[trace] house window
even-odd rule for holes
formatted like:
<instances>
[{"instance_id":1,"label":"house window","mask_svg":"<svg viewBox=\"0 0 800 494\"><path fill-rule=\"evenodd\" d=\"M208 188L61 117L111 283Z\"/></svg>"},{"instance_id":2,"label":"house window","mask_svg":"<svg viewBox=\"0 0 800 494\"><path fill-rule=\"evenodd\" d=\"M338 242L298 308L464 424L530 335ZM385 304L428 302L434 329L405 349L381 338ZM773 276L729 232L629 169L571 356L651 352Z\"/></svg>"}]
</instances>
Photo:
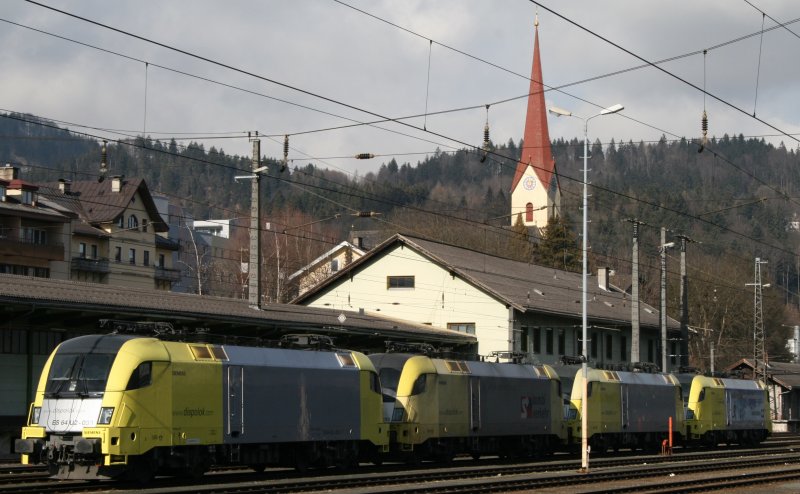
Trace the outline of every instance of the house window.
<instances>
[{"instance_id":1,"label":"house window","mask_svg":"<svg viewBox=\"0 0 800 494\"><path fill-rule=\"evenodd\" d=\"M610 359L609 360L613 358L613 338L611 334L607 334L606 337L606 343L605 347L606 359Z\"/></svg>"},{"instance_id":2,"label":"house window","mask_svg":"<svg viewBox=\"0 0 800 494\"><path fill-rule=\"evenodd\" d=\"M529 203L526 204L525 214L526 218L526 222L532 222L533 220L533 204L529 202Z\"/></svg>"},{"instance_id":3,"label":"house window","mask_svg":"<svg viewBox=\"0 0 800 494\"><path fill-rule=\"evenodd\" d=\"M122 248L118 246L116 247L115 248L115 255L114 260L117 262L121 262L121 256Z\"/></svg>"},{"instance_id":4,"label":"house window","mask_svg":"<svg viewBox=\"0 0 800 494\"><path fill-rule=\"evenodd\" d=\"M5 201L6 195L6 187L2 185L0 185L0 201Z\"/></svg>"},{"instance_id":5,"label":"house window","mask_svg":"<svg viewBox=\"0 0 800 494\"><path fill-rule=\"evenodd\" d=\"M136 263L136 250L132 248L130 248L129 251L129 263L135 265Z\"/></svg>"},{"instance_id":6,"label":"house window","mask_svg":"<svg viewBox=\"0 0 800 494\"><path fill-rule=\"evenodd\" d=\"M164 254L159 254L158 257L158 267L163 268L164 268L165 264L165 258Z\"/></svg>"},{"instance_id":7,"label":"house window","mask_svg":"<svg viewBox=\"0 0 800 494\"><path fill-rule=\"evenodd\" d=\"M131 229L137 229L138 227L138 219L135 215L131 215L128 219L128 228Z\"/></svg>"},{"instance_id":8,"label":"house window","mask_svg":"<svg viewBox=\"0 0 800 494\"><path fill-rule=\"evenodd\" d=\"M537 327L533 327L533 353L537 354L541 354L541 328Z\"/></svg>"},{"instance_id":9,"label":"house window","mask_svg":"<svg viewBox=\"0 0 800 494\"><path fill-rule=\"evenodd\" d=\"M145 250L144 252L143 250L143 264L144 266L148 266L150 265L150 261L149 257L150 255L149 251Z\"/></svg>"},{"instance_id":10,"label":"house window","mask_svg":"<svg viewBox=\"0 0 800 494\"><path fill-rule=\"evenodd\" d=\"M648 350L647 348L648 360L650 362L654 362L654 357L655 353L654 346L654 342L651 338L648 341Z\"/></svg>"},{"instance_id":11,"label":"house window","mask_svg":"<svg viewBox=\"0 0 800 494\"><path fill-rule=\"evenodd\" d=\"M23 227L20 231L21 236L21 240L25 242L39 245L43 245L47 243L47 234L46 230L28 227Z\"/></svg>"},{"instance_id":12,"label":"house window","mask_svg":"<svg viewBox=\"0 0 800 494\"><path fill-rule=\"evenodd\" d=\"M566 350L565 347L565 333L564 329L559 329L558 332L558 343L557 354L560 355L564 355Z\"/></svg>"},{"instance_id":13,"label":"house window","mask_svg":"<svg viewBox=\"0 0 800 494\"><path fill-rule=\"evenodd\" d=\"M115 222L118 228L124 228L124 217L121 213L116 219Z\"/></svg>"},{"instance_id":14,"label":"house window","mask_svg":"<svg viewBox=\"0 0 800 494\"><path fill-rule=\"evenodd\" d=\"M415 276L387 276L387 288L390 289L411 288L415 287Z\"/></svg>"},{"instance_id":15,"label":"house window","mask_svg":"<svg viewBox=\"0 0 800 494\"><path fill-rule=\"evenodd\" d=\"M545 335L545 350L548 355L553 355L553 340L554 342L553 333L553 328L546 328Z\"/></svg>"},{"instance_id":16,"label":"house window","mask_svg":"<svg viewBox=\"0 0 800 494\"><path fill-rule=\"evenodd\" d=\"M597 334L592 332L591 337L591 357L594 359L598 358L597 357L598 349L598 345Z\"/></svg>"},{"instance_id":17,"label":"house window","mask_svg":"<svg viewBox=\"0 0 800 494\"><path fill-rule=\"evenodd\" d=\"M90 248L91 250L91 255L92 259L97 259L98 257L98 247L96 244L92 244Z\"/></svg>"},{"instance_id":18,"label":"house window","mask_svg":"<svg viewBox=\"0 0 800 494\"><path fill-rule=\"evenodd\" d=\"M475 323L447 323L447 328L451 330L473 335L475 334Z\"/></svg>"},{"instance_id":19,"label":"house window","mask_svg":"<svg viewBox=\"0 0 800 494\"><path fill-rule=\"evenodd\" d=\"M339 260L337 259L333 259L330 264L331 272L333 273L338 272L339 268Z\"/></svg>"},{"instance_id":20,"label":"house window","mask_svg":"<svg viewBox=\"0 0 800 494\"><path fill-rule=\"evenodd\" d=\"M85 258L86 256L86 243L81 242L80 244L79 242L79 249L78 253L80 258Z\"/></svg>"},{"instance_id":21,"label":"house window","mask_svg":"<svg viewBox=\"0 0 800 494\"><path fill-rule=\"evenodd\" d=\"M143 218L142 221L142 232L147 232L148 224L148 220L145 218Z\"/></svg>"}]
</instances>

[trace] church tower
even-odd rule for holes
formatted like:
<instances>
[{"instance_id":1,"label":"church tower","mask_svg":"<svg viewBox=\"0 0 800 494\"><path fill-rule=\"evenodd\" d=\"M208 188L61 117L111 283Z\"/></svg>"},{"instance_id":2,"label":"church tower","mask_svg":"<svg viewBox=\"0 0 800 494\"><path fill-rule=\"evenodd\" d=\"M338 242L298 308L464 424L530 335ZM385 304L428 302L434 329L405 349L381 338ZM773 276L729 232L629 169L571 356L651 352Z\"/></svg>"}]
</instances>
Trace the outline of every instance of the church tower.
<instances>
[{"instance_id":1,"label":"church tower","mask_svg":"<svg viewBox=\"0 0 800 494\"><path fill-rule=\"evenodd\" d=\"M511 186L511 207L510 224L514 225L520 215L526 227L544 228L550 216L559 214L561 195L548 132L547 115L539 50L538 29L538 14L535 20L535 31L534 50L523 145Z\"/></svg>"}]
</instances>

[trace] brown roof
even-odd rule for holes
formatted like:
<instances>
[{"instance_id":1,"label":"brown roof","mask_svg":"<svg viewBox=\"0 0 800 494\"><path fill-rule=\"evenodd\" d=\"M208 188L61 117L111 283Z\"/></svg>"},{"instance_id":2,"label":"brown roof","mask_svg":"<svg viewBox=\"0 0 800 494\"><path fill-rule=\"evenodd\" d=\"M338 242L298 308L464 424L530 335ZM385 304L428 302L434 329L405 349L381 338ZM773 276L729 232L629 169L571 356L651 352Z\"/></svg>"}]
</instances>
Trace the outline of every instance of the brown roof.
<instances>
[{"instance_id":1,"label":"brown roof","mask_svg":"<svg viewBox=\"0 0 800 494\"><path fill-rule=\"evenodd\" d=\"M490 295L522 312L543 313L571 317L581 317L582 278L580 274L494 256L456 246L397 234L336 274L297 298L291 303L303 303L312 299L326 289L370 263L378 259L397 243L405 245ZM591 277L587 292L588 297L587 310L588 316L594 324L631 324L630 298L625 292L600 290L595 277ZM659 310L640 302L640 323L642 327L660 328ZM666 323L670 329L679 329L679 322L669 316Z\"/></svg>"},{"instance_id":2,"label":"brown roof","mask_svg":"<svg viewBox=\"0 0 800 494\"><path fill-rule=\"evenodd\" d=\"M101 182L93 181L77 181L71 183L71 194L65 197L75 197L80 201L88 222L94 224L109 223L114 221L118 216L124 212L138 191L144 203L144 207L152 221L153 229L158 232L168 231L168 226L159 214L145 181L140 178L123 180L119 192L111 192L113 179L108 179Z\"/></svg>"},{"instance_id":3,"label":"brown roof","mask_svg":"<svg viewBox=\"0 0 800 494\"><path fill-rule=\"evenodd\" d=\"M113 286L108 285L0 274L0 305L9 308L13 304L24 304L41 311L70 310L76 314L111 314L105 317L144 319L151 320L161 318L173 320L191 319L209 324L225 324L234 328L238 325L257 327L277 326L283 330L298 330L359 335L377 335L395 338L415 338L461 345L475 344L475 337L454 331L411 322L348 311L314 308L284 304L265 304L262 311L254 309L244 300ZM56 317L49 316L51 324L56 328L60 323ZM340 321L342 313L345 317L344 322Z\"/></svg>"}]
</instances>

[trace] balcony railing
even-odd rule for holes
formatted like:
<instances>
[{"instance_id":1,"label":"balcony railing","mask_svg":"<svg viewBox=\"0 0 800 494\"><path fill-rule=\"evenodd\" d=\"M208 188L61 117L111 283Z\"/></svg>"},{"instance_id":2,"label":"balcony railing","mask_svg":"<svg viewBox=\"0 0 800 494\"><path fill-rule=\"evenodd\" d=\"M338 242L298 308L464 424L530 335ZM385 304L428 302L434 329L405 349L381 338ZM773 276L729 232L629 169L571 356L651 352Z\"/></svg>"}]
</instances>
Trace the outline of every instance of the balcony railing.
<instances>
[{"instance_id":1,"label":"balcony railing","mask_svg":"<svg viewBox=\"0 0 800 494\"><path fill-rule=\"evenodd\" d=\"M180 280L181 274L180 270L165 268L156 266L154 275L155 279L173 282L177 282Z\"/></svg>"},{"instance_id":2,"label":"balcony railing","mask_svg":"<svg viewBox=\"0 0 800 494\"><path fill-rule=\"evenodd\" d=\"M5 256L14 256L33 257L50 261L57 260L64 260L64 248L63 244L54 242L45 244L29 242L11 238L4 238L0 235L0 255Z\"/></svg>"},{"instance_id":3,"label":"balcony railing","mask_svg":"<svg viewBox=\"0 0 800 494\"><path fill-rule=\"evenodd\" d=\"M82 271L100 273L109 273L110 271L109 260L105 258L94 259L79 257L74 257L72 260L71 269L74 271Z\"/></svg>"}]
</instances>

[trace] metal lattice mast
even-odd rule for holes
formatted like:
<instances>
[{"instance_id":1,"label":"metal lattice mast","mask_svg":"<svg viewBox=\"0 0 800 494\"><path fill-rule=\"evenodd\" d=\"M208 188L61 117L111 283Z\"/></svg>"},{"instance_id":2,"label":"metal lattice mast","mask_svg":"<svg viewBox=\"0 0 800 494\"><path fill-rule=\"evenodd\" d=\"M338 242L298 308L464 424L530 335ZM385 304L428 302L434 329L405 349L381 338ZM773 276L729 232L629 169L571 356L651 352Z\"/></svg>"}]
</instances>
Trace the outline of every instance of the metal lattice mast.
<instances>
[{"instance_id":1,"label":"metal lattice mast","mask_svg":"<svg viewBox=\"0 0 800 494\"><path fill-rule=\"evenodd\" d=\"M755 275L754 286L754 330L753 334L754 344L754 364L757 368L759 360L764 367L766 365L765 352L765 336L763 316L762 291L763 287L761 273L761 264L766 264L768 261L763 261L759 258L755 258L754 277Z\"/></svg>"}]
</instances>

